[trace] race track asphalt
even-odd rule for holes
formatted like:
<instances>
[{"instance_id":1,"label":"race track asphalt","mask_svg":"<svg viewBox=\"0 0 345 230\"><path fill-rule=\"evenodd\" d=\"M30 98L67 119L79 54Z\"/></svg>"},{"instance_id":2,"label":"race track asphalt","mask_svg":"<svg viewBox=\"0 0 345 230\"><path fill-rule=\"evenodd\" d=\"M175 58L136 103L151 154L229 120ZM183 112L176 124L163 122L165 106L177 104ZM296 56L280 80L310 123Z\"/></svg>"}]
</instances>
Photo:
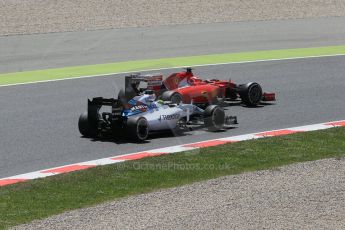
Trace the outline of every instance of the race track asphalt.
<instances>
[{"instance_id":1,"label":"race track asphalt","mask_svg":"<svg viewBox=\"0 0 345 230\"><path fill-rule=\"evenodd\" d=\"M86 101L88 97L100 96L109 97L114 96L119 89L124 83L124 78L120 76L88 78L8 87L2 87L0 91L0 129L1 133L0 144L0 178L57 166L133 152L214 138L316 123L344 119L345 102L344 97L345 83L344 79L345 67L345 56L329 57L265 62L198 67L194 72L204 78L232 79L236 82L241 83L252 81L256 81L262 84L264 90L273 90L277 92L278 101L272 105L268 105L258 108L248 108L240 106L231 106L227 112L233 115L237 115L240 123L237 128L217 133L211 133L204 130L195 131L180 137L175 137L169 134L152 137L147 143L139 144L128 143L119 141L94 141L81 137L78 131L77 125L79 114L86 109ZM164 74L171 73L171 70L160 71Z\"/></svg>"},{"instance_id":2,"label":"race track asphalt","mask_svg":"<svg viewBox=\"0 0 345 230\"><path fill-rule=\"evenodd\" d=\"M250 51L276 49L299 48L339 45L344 45L345 31L345 17L331 17L331 18L265 21L183 25L154 27L73 32L0 37L0 73L72 66L135 60L211 54Z\"/></svg>"}]
</instances>

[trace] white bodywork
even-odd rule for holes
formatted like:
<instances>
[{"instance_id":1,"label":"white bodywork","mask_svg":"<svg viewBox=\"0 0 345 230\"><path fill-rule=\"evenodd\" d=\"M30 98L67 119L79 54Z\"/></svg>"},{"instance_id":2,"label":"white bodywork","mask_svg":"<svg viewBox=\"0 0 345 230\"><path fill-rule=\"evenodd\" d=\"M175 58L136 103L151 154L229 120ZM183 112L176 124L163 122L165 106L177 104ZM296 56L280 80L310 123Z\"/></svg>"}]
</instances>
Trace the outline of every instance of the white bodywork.
<instances>
[{"instance_id":1,"label":"white bodywork","mask_svg":"<svg viewBox=\"0 0 345 230\"><path fill-rule=\"evenodd\" d=\"M176 126L178 121L182 118L187 118L184 120L189 121L189 116L195 114L203 114L204 110L203 110L196 106L192 104L188 104L168 105L161 103L163 102L155 101L151 102L144 99L148 99L147 95L141 95L133 99L144 103L148 105L150 109L145 112L140 113L132 116L137 116L144 117L147 119L149 126L149 130L154 131L170 129L174 129Z\"/></svg>"}]
</instances>

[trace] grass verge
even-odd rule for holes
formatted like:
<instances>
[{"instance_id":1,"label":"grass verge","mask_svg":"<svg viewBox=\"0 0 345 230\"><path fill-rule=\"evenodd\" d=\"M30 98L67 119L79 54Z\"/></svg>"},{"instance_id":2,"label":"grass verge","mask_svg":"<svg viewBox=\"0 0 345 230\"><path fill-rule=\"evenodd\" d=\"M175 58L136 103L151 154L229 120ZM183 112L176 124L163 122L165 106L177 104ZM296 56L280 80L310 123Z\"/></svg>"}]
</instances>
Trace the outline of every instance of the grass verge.
<instances>
[{"instance_id":1,"label":"grass verge","mask_svg":"<svg viewBox=\"0 0 345 230\"><path fill-rule=\"evenodd\" d=\"M71 67L51 69L31 71L0 74L0 85L6 85L53 80L74 78L83 76L100 75L149 70L156 69L189 66L205 65L227 63L243 62L265 60L310 57L317 56L338 55L345 54L345 46L329 46L327 47L301 48L295 49L267 50L250 52L232 53L183 57L156 59L131 61L114 63L103 64Z\"/></svg>"},{"instance_id":2,"label":"grass verge","mask_svg":"<svg viewBox=\"0 0 345 230\"><path fill-rule=\"evenodd\" d=\"M149 192L157 189L173 187L217 177L257 170L269 169L292 163L315 160L333 157L343 157L345 153L345 127L295 134L285 136L247 141L179 153L148 158L111 165L103 166L77 172L39 179L0 188L0 225L1 229L60 213L69 210L80 208L131 195Z\"/></svg>"}]
</instances>

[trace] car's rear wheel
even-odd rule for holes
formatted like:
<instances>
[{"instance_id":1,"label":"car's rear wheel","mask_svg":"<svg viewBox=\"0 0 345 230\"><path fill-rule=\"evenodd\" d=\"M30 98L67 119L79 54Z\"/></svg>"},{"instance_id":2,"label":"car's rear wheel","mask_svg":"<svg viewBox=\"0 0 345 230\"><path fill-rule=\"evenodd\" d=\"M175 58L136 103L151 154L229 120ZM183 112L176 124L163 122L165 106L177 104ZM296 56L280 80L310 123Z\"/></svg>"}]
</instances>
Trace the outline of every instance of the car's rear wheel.
<instances>
[{"instance_id":1,"label":"car's rear wheel","mask_svg":"<svg viewBox=\"0 0 345 230\"><path fill-rule=\"evenodd\" d=\"M183 101L183 97L180 93L173 91L165 91L162 95L161 99L164 101L171 101L173 103L178 104L182 102Z\"/></svg>"},{"instance_id":2,"label":"car's rear wheel","mask_svg":"<svg viewBox=\"0 0 345 230\"><path fill-rule=\"evenodd\" d=\"M211 105L207 107L204 112L204 123L206 127L209 131L217 131L222 129L224 125L225 121L225 114L224 110L220 107L216 105Z\"/></svg>"},{"instance_id":3,"label":"car's rear wheel","mask_svg":"<svg viewBox=\"0 0 345 230\"><path fill-rule=\"evenodd\" d=\"M143 141L147 139L149 131L148 123L145 117L129 117L127 121L127 133L129 137L130 138L137 141Z\"/></svg>"},{"instance_id":4,"label":"car's rear wheel","mask_svg":"<svg viewBox=\"0 0 345 230\"><path fill-rule=\"evenodd\" d=\"M94 124L89 120L88 116L88 112L85 112L81 114L79 118L78 125L79 131L83 136L88 137L96 137L98 134L98 130L95 124Z\"/></svg>"},{"instance_id":5,"label":"car's rear wheel","mask_svg":"<svg viewBox=\"0 0 345 230\"><path fill-rule=\"evenodd\" d=\"M248 106L255 106L259 104L262 98L263 94L261 86L258 83L252 82L245 84L239 86L239 93L242 100L244 104L245 104Z\"/></svg>"}]
</instances>

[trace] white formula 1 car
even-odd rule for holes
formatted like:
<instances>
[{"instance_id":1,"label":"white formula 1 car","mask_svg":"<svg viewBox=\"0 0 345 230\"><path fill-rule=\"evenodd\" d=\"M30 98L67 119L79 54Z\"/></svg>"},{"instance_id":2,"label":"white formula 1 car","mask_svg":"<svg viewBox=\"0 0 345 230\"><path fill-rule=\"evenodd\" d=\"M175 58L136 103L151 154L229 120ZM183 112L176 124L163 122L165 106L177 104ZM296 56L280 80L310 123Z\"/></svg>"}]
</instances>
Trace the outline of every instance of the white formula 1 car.
<instances>
[{"instance_id":1,"label":"white formula 1 car","mask_svg":"<svg viewBox=\"0 0 345 230\"><path fill-rule=\"evenodd\" d=\"M126 90L120 91L118 99L110 98L110 99L99 97L88 100L88 110L80 116L78 125L80 133L86 137L95 137L109 134L115 137L120 137L125 135L130 138L139 141L143 141L147 139L150 132L157 132L167 130L171 130L177 133L189 130L189 127L202 126L206 127L210 131L217 131L223 129L224 125L237 124L237 118L232 116L226 116L224 110L217 105L210 105L204 110L192 104L176 104L167 101L157 100L153 90L147 90L143 92L131 89L136 84L127 84L133 81L126 82ZM101 112L101 106L111 106L111 112ZM136 95L132 95L134 91Z\"/></svg>"}]
</instances>

